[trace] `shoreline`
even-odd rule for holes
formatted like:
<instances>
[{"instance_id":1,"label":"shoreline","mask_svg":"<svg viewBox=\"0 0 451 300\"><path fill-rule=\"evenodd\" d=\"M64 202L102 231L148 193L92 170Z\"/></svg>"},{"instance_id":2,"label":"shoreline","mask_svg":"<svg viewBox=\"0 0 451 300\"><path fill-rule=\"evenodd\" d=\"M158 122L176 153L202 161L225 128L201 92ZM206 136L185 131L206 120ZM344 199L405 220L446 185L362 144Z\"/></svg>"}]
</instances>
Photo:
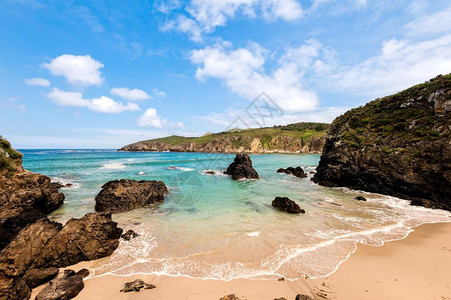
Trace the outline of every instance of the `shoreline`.
<instances>
[{"instance_id":1,"label":"shoreline","mask_svg":"<svg viewBox=\"0 0 451 300\"><path fill-rule=\"evenodd\" d=\"M424 224L417 227L404 239L387 242L380 246L373 246L358 244L356 250L348 259L341 263L337 270L331 275L314 279L279 280L237 279L227 281L149 274L136 274L127 276L103 275L85 280L85 286L76 299L178 299L218 299L225 295L235 294L241 299L272 299L282 297L291 300L298 294L315 295L321 299L442 299L451 299L451 283L449 279L451 273L451 222L445 223ZM139 278L158 287L154 289L123 294L119 292L123 284ZM83 262L70 267L76 271L82 268L89 268L90 262ZM44 285L33 290L32 298L44 287Z\"/></svg>"}]
</instances>

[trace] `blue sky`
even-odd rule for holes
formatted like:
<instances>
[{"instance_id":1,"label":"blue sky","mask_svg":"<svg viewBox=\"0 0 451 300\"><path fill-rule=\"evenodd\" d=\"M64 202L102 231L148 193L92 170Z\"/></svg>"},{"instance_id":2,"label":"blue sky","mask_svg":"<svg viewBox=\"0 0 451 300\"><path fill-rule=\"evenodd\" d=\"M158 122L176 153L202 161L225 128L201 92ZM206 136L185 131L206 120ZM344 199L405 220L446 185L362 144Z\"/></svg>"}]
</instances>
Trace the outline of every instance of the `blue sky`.
<instances>
[{"instance_id":1,"label":"blue sky","mask_svg":"<svg viewBox=\"0 0 451 300\"><path fill-rule=\"evenodd\" d=\"M16 148L115 148L139 140L175 134L192 136L226 129L238 116L249 126L257 126L243 110L264 91L283 112L266 119L265 125L284 124L303 121L329 122L348 109L362 105L371 100L400 90L438 75L451 72L451 2L447 1L289 0L93 1L68 1L2 0L0 6L0 133L8 138Z\"/></svg>"}]
</instances>

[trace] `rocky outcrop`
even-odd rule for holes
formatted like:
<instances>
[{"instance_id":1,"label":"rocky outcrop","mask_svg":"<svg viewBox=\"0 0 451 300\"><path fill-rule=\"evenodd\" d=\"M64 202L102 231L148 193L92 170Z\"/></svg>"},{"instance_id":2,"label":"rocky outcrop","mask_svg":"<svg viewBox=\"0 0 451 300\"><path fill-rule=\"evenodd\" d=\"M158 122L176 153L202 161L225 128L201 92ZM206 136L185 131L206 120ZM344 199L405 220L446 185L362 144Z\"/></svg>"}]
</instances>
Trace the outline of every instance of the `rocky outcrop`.
<instances>
[{"instance_id":1,"label":"rocky outcrop","mask_svg":"<svg viewBox=\"0 0 451 300\"><path fill-rule=\"evenodd\" d=\"M24 294L29 287L25 283L29 277L42 271L36 271L53 267L57 268L75 264L81 261L93 260L110 255L118 247L122 229L117 228L117 223L113 222L109 213L90 213L79 219L70 219L64 227L60 224L49 220L45 218L27 226L12 240L7 247L0 252L0 281L6 284L0 286L0 299L9 294ZM10 299L24 299L14 297ZM42 273L37 277L42 278Z\"/></svg>"},{"instance_id":2,"label":"rocky outcrop","mask_svg":"<svg viewBox=\"0 0 451 300\"><path fill-rule=\"evenodd\" d=\"M68 300L73 298L77 296L84 287L83 278L87 276L90 273L87 269L83 269L76 273L74 272L67 272L63 277L50 281L49 285L36 295L36 300Z\"/></svg>"},{"instance_id":3,"label":"rocky outcrop","mask_svg":"<svg viewBox=\"0 0 451 300\"><path fill-rule=\"evenodd\" d=\"M394 95L372 101L364 106L349 111L334 120L328 132L325 146L313 181L326 186L343 186L351 188L390 195L412 200L412 204L451 210L451 74L444 76L439 76L425 83L413 87Z\"/></svg>"},{"instance_id":4,"label":"rocky outcrop","mask_svg":"<svg viewBox=\"0 0 451 300\"><path fill-rule=\"evenodd\" d=\"M233 180L248 179L259 179L259 176L255 169L253 168L251 158L246 154L241 153L237 154L234 160L224 172L224 174L231 175Z\"/></svg>"},{"instance_id":5,"label":"rocky outcrop","mask_svg":"<svg viewBox=\"0 0 451 300\"><path fill-rule=\"evenodd\" d=\"M154 285L146 283L143 280L139 279L133 280L135 281L125 283L123 287L120 291L121 292L127 293L128 292L138 292L142 289L152 289L156 287Z\"/></svg>"},{"instance_id":6,"label":"rocky outcrop","mask_svg":"<svg viewBox=\"0 0 451 300\"><path fill-rule=\"evenodd\" d=\"M281 211L294 214L305 213L305 210L301 209L297 203L291 200L287 197L276 197L272 202L272 206Z\"/></svg>"},{"instance_id":7,"label":"rocky outcrop","mask_svg":"<svg viewBox=\"0 0 451 300\"><path fill-rule=\"evenodd\" d=\"M58 191L59 187L57 183L52 183L50 179L46 176L32 173L23 169L22 164L22 154L12 149L9 143L0 137L0 238L0 250L4 248L17 234L19 231L27 225L34 222L60 207L64 201L64 195Z\"/></svg>"},{"instance_id":8,"label":"rocky outcrop","mask_svg":"<svg viewBox=\"0 0 451 300\"><path fill-rule=\"evenodd\" d=\"M34 269L28 270L24 276L24 279L27 285L31 288L33 288L38 286L54 278L58 275L59 271L59 269L54 267L49 267L51 268L41 269Z\"/></svg>"},{"instance_id":9,"label":"rocky outcrop","mask_svg":"<svg viewBox=\"0 0 451 300\"><path fill-rule=\"evenodd\" d=\"M96 211L106 211L115 213L129 211L138 208L142 208L148 206L149 204L162 203L164 200L164 196L169 192L163 181L151 181L143 180L139 181L133 180L122 179L108 182L102 186L102 189L96 197L95 200L96 201L95 208Z\"/></svg>"},{"instance_id":10,"label":"rocky outcrop","mask_svg":"<svg viewBox=\"0 0 451 300\"><path fill-rule=\"evenodd\" d=\"M302 167L299 166L295 168L291 167L289 167L285 169L283 168L279 168L277 171L277 173L284 173L292 175L296 177L302 178L306 178L307 176L307 172L306 174L302 168Z\"/></svg>"}]
</instances>

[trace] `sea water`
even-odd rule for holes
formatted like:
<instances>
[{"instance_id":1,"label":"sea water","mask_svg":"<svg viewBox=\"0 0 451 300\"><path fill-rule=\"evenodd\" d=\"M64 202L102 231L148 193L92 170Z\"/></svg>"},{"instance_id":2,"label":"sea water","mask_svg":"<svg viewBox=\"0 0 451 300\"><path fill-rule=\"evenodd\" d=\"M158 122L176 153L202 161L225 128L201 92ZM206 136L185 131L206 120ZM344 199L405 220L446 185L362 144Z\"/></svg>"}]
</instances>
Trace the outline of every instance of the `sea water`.
<instances>
[{"instance_id":1,"label":"sea water","mask_svg":"<svg viewBox=\"0 0 451 300\"><path fill-rule=\"evenodd\" d=\"M275 172L279 168L300 166L307 172L314 171L319 161L319 154L271 154L251 155L254 167L260 175L260 180L235 181L221 172L233 161L233 154L130 152L117 152L113 150L21 150L24 154L24 167L31 171L44 174L59 182L73 184L60 190L66 195L64 205L49 217L63 223L72 218L77 218L94 211L95 197L105 182L116 179L163 180L170 190L163 204L112 215L114 219L123 230L133 229L140 236L130 241L121 241L119 247L111 256L95 261L92 265L91 275L98 276L105 274L128 275L139 273L147 273L227 280L238 278L271 278L283 276L287 279L325 276L331 273L354 252L358 243L379 246L385 242L405 238L415 227L424 223L451 222L450 212L410 206L408 201L392 197L341 188L329 188L316 185L311 181L312 173L303 179ZM280 212L271 207L271 202L277 196L288 197L297 202L307 213L296 215ZM361 194L369 200L364 202L353 199ZM214 175L208 174L207 170L214 171Z\"/></svg>"}]
</instances>

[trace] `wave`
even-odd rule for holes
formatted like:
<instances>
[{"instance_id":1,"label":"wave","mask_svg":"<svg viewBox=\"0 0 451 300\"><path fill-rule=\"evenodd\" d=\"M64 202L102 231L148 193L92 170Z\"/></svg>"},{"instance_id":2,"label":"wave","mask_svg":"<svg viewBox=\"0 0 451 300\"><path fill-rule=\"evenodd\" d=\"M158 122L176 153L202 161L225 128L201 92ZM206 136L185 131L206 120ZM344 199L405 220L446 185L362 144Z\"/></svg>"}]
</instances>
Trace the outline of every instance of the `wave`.
<instances>
[{"instance_id":1,"label":"wave","mask_svg":"<svg viewBox=\"0 0 451 300\"><path fill-rule=\"evenodd\" d=\"M107 163L102 165L101 167L102 169L115 170L122 170L126 168L126 167L123 163L117 162L110 162L112 163Z\"/></svg>"}]
</instances>

